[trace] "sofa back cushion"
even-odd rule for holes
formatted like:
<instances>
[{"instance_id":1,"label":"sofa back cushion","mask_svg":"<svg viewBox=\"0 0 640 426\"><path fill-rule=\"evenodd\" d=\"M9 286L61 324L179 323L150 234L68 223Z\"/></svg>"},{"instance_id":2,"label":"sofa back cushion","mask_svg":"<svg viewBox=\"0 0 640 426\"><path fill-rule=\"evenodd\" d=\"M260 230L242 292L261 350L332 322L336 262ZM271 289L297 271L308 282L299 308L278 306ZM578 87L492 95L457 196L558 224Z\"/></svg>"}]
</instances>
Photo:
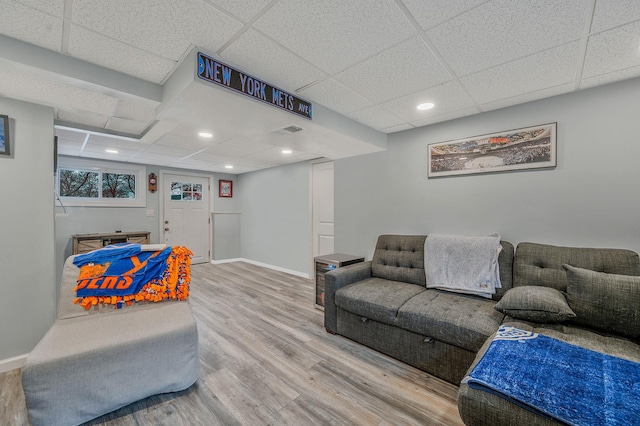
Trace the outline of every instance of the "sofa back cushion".
<instances>
[{"instance_id":1,"label":"sofa back cushion","mask_svg":"<svg viewBox=\"0 0 640 426\"><path fill-rule=\"evenodd\" d=\"M566 264L576 267L609 274L632 275L640 275L640 259L637 253L629 250L619 249L562 247L528 242L518 243L514 259L513 272L513 286L540 286L551 287L563 292L567 291L567 275L562 265Z\"/></svg>"},{"instance_id":2,"label":"sofa back cushion","mask_svg":"<svg viewBox=\"0 0 640 426\"><path fill-rule=\"evenodd\" d=\"M424 266L424 247L426 235L381 235L378 239L372 261L372 276L389 280L410 283L426 287L426 282Z\"/></svg>"},{"instance_id":3,"label":"sofa back cushion","mask_svg":"<svg viewBox=\"0 0 640 426\"><path fill-rule=\"evenodd\" d=\"M640 337L640 276L610 274L564 265L568 277L567 299L569 304L577 316L571 321L576 324L617 334L638 341Z\"/></svg>"},{"instance_id":4,"label":"sofa back cushion","mask_svg":"<svg viewBox=\"0 0 640 426\"><path fill-rule=\"evenodd\" d=\"M424 250L426 235L379 235L372 261L372 276L385 279L410 283L427 287L424 266ZM499 300L506 290L512 287L512 275L514 247L510 242L500 241L503 248L498 259L502 289L501 287L493 297L494 300Z\"/></svg>"}]
</instances>

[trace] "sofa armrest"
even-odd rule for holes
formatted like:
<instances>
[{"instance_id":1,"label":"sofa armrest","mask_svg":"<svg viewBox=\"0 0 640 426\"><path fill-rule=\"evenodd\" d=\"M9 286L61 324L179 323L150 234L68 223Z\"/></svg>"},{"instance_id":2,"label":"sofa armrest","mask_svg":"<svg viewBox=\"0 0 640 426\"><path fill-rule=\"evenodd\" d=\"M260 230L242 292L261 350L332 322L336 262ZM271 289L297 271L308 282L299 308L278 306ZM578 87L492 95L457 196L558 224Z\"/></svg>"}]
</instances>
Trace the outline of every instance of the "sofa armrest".
<instances>
[{"instance_id":1,"label":"sofa armrest","mask_svg":"<svg viewBox=\"0 0 640 426\"><path fill-rule=\"evenodd\" d=\"M324 275L325 293L324 300L325 304L324 317L324 322L326 330L331 333L337 333L337 311L335 303L335 292L341 288L353 283L372 277L371 261L367 261L336 269Z\"/></svg>"}]
</instances>

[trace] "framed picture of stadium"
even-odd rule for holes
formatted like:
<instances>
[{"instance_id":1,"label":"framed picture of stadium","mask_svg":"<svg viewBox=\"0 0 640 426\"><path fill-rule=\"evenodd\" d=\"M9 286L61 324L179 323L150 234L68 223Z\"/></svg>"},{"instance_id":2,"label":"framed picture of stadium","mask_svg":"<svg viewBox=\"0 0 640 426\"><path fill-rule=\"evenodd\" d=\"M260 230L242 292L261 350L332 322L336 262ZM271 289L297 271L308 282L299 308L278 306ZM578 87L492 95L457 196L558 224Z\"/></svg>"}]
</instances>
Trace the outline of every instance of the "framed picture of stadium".
<instances>
[{"instance_id":1,"label":"framed picture of stadium","mask_svg":"<svg viewBox=\"0 0 640 426\"><path fill-rule=\"evenodd\" d=\"M526 169L551 168L556 167L556 132L557 122L529 127L504 131L462 139L431 144L428 145L428 178L445 176L500 172Z\"/></svg>"}]
</instances>

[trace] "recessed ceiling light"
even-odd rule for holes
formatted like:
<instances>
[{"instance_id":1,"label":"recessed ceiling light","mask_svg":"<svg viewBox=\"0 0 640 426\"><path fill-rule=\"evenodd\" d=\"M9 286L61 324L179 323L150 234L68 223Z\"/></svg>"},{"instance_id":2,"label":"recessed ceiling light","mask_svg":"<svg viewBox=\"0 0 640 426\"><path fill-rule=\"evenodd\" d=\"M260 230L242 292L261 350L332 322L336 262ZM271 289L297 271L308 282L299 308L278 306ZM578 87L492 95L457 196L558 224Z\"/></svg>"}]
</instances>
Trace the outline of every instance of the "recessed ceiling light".
<instances>
[{"instance_id":1,"label":"recessed ceiling light","mask_svg":"<svg viewBox=\"0 0 640 426\"><path fill-rule=\"evenodd\" d=\"M105 152L113 154L118 154L119 152L118 150L112 149L105 149Z\"/></svg>"},{"instance_id":2,"label":"recessed ceiling light","mask_svg":"<svg viewBox=\"0 0 640 426\"><path fill-rule=\"evenodd\" d=\"M430 109L434 107L434 104L429 102L427 103L423 103L418 105L417 108L419 110L426 110Z\"/></svg>"},{"instance_id":3,"label":"recessed ceiling light","mask_svg":"<svg viewBox=\"0 0 640 426\"><path fill-rule=\"evenodd\" d=\"M209 138L213 137L213 134L209 132L200 132L197 134L201 137L205 138Z\"/></svg>"},{"instance_id":4,"label":"recessed ceiling light","mask_svg":"<svg viewBox=\"0 0 640 426\"><path fill-rule=\"evenodd\" d=\"M233 169L233 165L225 165L225 168L228 169Z\"/></svg>"},{"instance_id":5,"label":"recessed ceiling light","mask_svg":"<svg viewBox=\"0 0 640 426\"><path fill-rule=\"evenodd\" d=\"M282 154L292 154L292 150L288 149L284 149L280 152L282 152Z\"/></svg>"}]
</instances>

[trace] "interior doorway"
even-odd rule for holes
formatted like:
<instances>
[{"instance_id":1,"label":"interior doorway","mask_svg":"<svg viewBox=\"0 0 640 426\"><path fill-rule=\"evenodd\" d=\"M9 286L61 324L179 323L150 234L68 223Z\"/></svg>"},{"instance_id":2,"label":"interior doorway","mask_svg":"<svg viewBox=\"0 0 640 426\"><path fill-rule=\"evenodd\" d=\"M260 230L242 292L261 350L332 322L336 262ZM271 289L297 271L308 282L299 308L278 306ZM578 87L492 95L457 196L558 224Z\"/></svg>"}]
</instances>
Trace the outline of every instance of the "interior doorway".
<instances>
[{"instance_id":1,"label":"interior doorway","mask_svg":"<svg viewBox=\"0 0 640 426\"><path fill-rule=\"evenodd\" d=\"M334 253L334 164L331 160L326 162L316 163L312 164L311 174L312 206L312 242L313 246L312 253L313 257Z\"/></svg>"}]
</instances>

